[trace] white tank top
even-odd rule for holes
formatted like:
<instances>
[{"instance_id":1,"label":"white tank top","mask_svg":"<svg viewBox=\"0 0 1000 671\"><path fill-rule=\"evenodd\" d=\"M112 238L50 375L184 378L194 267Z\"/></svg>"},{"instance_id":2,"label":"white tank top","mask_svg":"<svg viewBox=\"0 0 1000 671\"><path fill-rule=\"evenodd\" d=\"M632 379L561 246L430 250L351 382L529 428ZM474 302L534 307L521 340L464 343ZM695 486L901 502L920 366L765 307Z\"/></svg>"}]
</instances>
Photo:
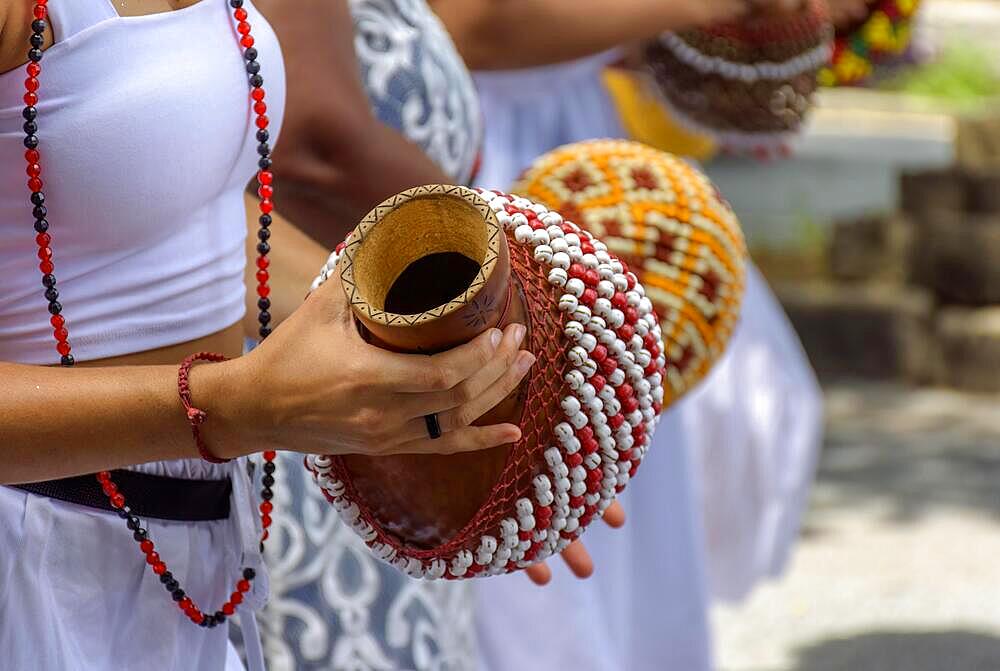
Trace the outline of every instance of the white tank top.
<instances>
[{"instance_id":1,"label":"white tank top","mask_svg":"<svg viewBox=\"0 0 1000 671\"><path fill-rule=\"evenodd\" d=\"M227 0L205 0L181 10L137 17L119 17L109 0L61 0L47 5L56 42L43 56L38 121L45 196L58 286L75 359L83 361L154 349L206 336L238 322L244 313L245 215L243 191L257 169L256 134L249 102L247 75ZM23 66L0 76L0 343L0 360L36 364L58 363L40 275L23 153ZM280 128L285 96L283 62L276 36L256 9L247 1L273 130Z\"/></svg>"}]
</instances>

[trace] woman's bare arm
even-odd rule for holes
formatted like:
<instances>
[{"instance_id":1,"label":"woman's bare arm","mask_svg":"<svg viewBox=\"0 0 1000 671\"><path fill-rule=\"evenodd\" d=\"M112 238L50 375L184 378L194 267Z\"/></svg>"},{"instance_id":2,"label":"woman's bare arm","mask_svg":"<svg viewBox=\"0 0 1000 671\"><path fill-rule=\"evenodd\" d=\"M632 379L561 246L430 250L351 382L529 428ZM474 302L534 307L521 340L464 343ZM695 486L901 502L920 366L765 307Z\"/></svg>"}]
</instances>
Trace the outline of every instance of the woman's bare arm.
<instances>
[{"instance_id":1,"label":"woman's bare arm","mask_svg":"<svg viewBox=\"0 0 1000 671\"><path fill-rule=\"evenodd\" d=\"M737 18L748 10L751 3L745 0L430 0L430 4L445 24L470 68L478 70L523 68L571 60L635 41L650 38L664 31L709 24Z\"/></svg>"},{"instance_id":2,"label":"woman's bare arm","mask_svg":"<svg viewBox=\"0 0 1000 671\"><path fill-rule=\"evenodd\" d=\"M354 44L353 24L346 0L300 0L292 6L282 0L257 0L256 6L267 17L280 38L286 62L288 88L285 120L273 157L277 194L283 214L324 246L334 247L373 206L401 190L428 183L448 183L448 177L415 145L374 117L360 79Z\"/></svg>"}]
</instances>

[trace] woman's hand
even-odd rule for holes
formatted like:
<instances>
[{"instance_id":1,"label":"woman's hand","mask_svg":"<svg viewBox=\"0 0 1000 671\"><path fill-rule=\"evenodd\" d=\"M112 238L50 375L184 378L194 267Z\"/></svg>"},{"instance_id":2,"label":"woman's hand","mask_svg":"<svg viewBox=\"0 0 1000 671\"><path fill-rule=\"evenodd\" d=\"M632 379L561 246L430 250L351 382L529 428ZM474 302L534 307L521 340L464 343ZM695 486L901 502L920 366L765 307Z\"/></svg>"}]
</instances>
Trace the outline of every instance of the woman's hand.
<instances>
[{"instance_id":1,"label":"woman's hand","mask_svg":"<svg viewBox=\"0 0 1000 671\"><path fill-rule=\"evenodd\" d=\"M582 579L590 577L594 570L594 564L582 541L576 540L562 552L561 556L575 576ZM551 579L552 575L551 570L544 561L525 569L528 576L536 585L545 586ZM623 508L616 500L608 507L603 516L604 522L613 528L621 528L625 522L625 513Z\"/></svg>"},{"instance_id":2,"label":"woman's hand","mask_svg":"<svg viewBox=\"0 0 1000 671\"><path fill-rule=\"evenodd\" d=\"M434 356L396 354L365 343L359 334L340 281L336 276L315 291L268 339L246 357L216 366L196 368L194 374L235 376L247 382L231 386L232 400L214 415L219 418L209 442L225 453L243 453L248 440L280 449L309 453L382 455L406 453L449 453L485 449L518 441L521 432L516 425L470 426L517 388L535 360L532 353L518 349L526 331L520 324L487 331L470 343ZM443 435L431 441L423 416L437 412ZM220 388L208 379L203 388ZM191 385L196 391L201 383L195 378Z\"/></svg>"}]
</instances>

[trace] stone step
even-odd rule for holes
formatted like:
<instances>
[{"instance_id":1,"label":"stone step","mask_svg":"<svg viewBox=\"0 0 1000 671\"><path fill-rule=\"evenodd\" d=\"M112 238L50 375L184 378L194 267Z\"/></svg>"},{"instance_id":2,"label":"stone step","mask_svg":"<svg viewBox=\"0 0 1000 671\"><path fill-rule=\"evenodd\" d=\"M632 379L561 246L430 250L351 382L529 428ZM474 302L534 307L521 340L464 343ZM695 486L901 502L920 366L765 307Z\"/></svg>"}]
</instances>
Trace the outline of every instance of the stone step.
<instances>
[{"instance_id":1,"label":"stone step","mask_svg":"<svg viewBox=\"0 0 1000 671\"><path fill-rule=\"evenodd\" d=\"M950 307L940 309L936 322L936 337L940 352L941 365L936 375L938 382L947 386L969 391L1000 393L1000 306L981 308Z\"/></svg>"},{"instance_id":2,"label":"stone step","mask_svg":"<svg viewBox=\"0 0 1000 671\"><path fill-rule=\"evenodd\" d=\"M869 280L900 282L906 280L910 266L910 253L913 234L913 224L904 215L874 216L835 222L829 248L829 268L833 279L850 281Z\"/></svg>"},{"instance_id":3,"label":"stone step","mask_svg":"<svg viewBox=\"0 0 1000 671\"><path fill-rule=\"evenodd\" d=\"M931 289L943 302L967 305L986 305L1000 303L1000 216L992 215L958 214L939 211L926 215L914 230L911 276L917 284Z\"/></svg>"},{"instance_id":4,"label":"stone step","mask_svg":"<svg viewBox=\"0 0 1000 671\"><path fill-rule=\"evenodd\" d=\"M825 381L847 378L857 378L924 382L936 378L936 358L933 340L933 299L929 292L916 288L884 283L855 283L810 282L796 285L778 285L776 291L802 341L817 374Z\"/></svg>"}]
</instances>

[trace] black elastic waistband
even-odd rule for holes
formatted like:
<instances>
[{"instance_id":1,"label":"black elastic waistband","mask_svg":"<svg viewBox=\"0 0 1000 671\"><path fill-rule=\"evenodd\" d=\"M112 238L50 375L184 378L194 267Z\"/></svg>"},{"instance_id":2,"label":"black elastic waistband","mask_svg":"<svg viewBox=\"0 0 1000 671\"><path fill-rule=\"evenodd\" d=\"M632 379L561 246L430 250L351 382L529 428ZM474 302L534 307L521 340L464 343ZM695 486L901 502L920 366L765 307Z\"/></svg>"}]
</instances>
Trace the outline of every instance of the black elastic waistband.
<instances>
[{"instance_id":1,"label":"black elastic waistband","mask_svg":"<svg viewBox=\"0 0 1000 671\"><path fill-rule=\"evenodd\" d=\"M220 480L195 480L153 475L127 470L114 470L112 474L112 479L126 498L127 504L136 516L163 520L193 522L228 519L230 513L230 497L232 486L228 478ZM94 475L86 475L14 486L24 491L101 510L115 511Z\"/></svg>"}]
</instances>

